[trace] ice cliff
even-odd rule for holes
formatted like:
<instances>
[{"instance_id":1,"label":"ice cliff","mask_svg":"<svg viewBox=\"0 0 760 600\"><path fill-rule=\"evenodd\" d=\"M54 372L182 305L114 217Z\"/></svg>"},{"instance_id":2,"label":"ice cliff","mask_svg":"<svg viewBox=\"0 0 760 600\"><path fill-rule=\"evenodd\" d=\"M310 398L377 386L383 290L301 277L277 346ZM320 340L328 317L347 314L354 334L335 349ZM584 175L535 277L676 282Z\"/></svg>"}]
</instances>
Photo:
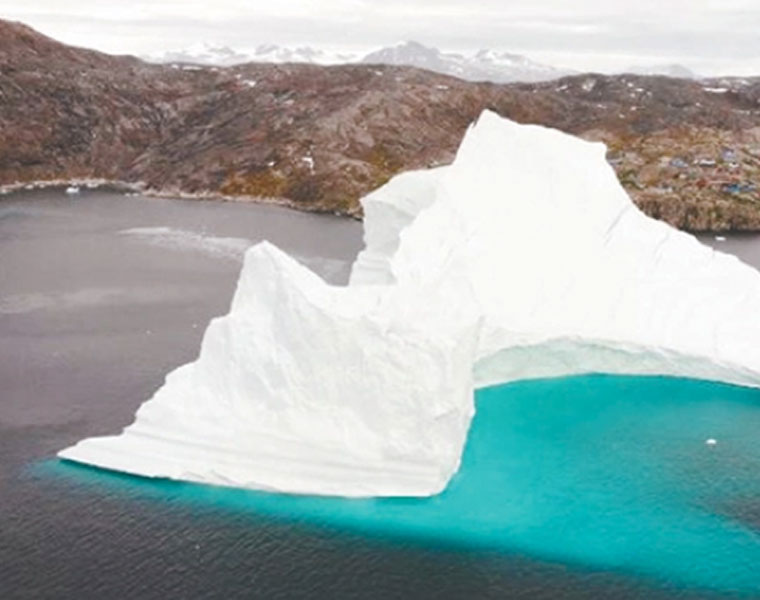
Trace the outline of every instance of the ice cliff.
<instances>
[{"instance_id":1,"label":"ice cliff","mask_svg":"<svg viewBox=\"0 0 760 600\"><path fill-rule=\"evenodd\" d=\"M356 496L430 495L442 490L458 467L473 412L473 388L519 379L594 372L677 375L760 387L760 274L737 259L703 246L693 237L645 216L633 205L605 160L605 147L539 126L520 125L486 111L466 134L452 166L402 174L364 199L366 247L356 260L348 287L334 287L266 242L249 249L229 314L210 322L197 360L170 373L163 387L139 409L134 423L117 436L87 439L59 453L63 458L142 475L286 492Z\"/></svg>"}]
</instances>

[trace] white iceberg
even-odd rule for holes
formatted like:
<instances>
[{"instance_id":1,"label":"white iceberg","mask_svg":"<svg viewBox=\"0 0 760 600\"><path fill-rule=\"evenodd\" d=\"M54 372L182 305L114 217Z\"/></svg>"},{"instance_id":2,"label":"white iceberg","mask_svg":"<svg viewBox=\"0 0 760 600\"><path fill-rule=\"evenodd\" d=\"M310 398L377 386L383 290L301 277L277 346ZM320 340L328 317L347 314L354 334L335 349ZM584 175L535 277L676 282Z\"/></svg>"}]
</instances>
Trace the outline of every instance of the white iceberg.
<instances>
[{"instance_id":1,"label":"white iceberg","mask_svg":"<svg viewBox=\"0 0 760 600\"><path fill-rule=\"evenodd\" d=\"M364 199L366 247L356 259L348 287L333 287L267 242L249 249L229 314L210 322L197 360L169 374L163 387L139 409L135 422L119 436L87 439L59 453L63 458L142 475L286 492L354 496L432 495L442 490L457 469L473 412L473 388L520 379L596 372L675 375L760 387L760 274L734 257L704 247L693 237L643 215L628 198L605 159L605 147L543 127L520 125L486 111L468 132L451 167L402 174Z\"/></svg>"}]
</instances>

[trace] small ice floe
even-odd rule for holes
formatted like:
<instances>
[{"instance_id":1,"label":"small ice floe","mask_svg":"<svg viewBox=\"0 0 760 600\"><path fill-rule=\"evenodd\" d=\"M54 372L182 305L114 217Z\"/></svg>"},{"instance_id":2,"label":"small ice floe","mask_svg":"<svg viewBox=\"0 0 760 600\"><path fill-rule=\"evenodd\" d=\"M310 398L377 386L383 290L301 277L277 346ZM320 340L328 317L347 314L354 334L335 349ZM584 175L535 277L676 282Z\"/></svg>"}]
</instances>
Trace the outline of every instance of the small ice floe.
<instances>
[{"instance_id":1,"label":"small ice floe","mask_svg":"<svg viewBox=\"0 0 760 600\"><path fill-rule=\"evenodd\" d=\"M79 194L81 189L77 186L70 186L65 189L66 194L71 195Z\"/></svg>"},{"instance_id":2,"label":"small ice floe","mask_svg":"<svg viewBox=\"0 0 760 600\"><path fill-rule=\"evenodd\" d=\"M726 241L726 237L722 236L716 236L715 239L715 241L720 242L724 242Z\"/></svg>"},{"instance_id":3,"label":"small ice floe","mask_svg":"<svg viewBox=\"0 0 760 600\"><path fill-rule=\"evenodd\" d=\"M717 440L713 438L708 438L705 442L706 445L709 446L713 446L717 445Z\"/></svg>"},{"instance_id":4,"label":"small ice floe","mask_svg":"<svg viewBox=\"0 0 760 600\"><path fill-rule=\"evenodd\" d=\"M198 232L167 227L141 227L121 230L119 234L132 236L154 245L179 251L193 251L202 253L214 258L229 259L236 261L242 261L245 252L252 243L249 239L242 238L209 236Z\"/></svg>"}]
</instances>

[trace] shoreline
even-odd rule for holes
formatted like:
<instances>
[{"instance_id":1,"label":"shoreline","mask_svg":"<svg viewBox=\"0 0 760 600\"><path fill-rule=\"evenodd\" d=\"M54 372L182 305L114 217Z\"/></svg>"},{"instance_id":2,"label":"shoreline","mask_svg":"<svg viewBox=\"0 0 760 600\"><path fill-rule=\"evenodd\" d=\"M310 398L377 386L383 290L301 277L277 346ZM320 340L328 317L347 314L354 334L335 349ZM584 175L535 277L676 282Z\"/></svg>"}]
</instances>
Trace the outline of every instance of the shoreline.
<instances>
[{"instance_id":1,"label":"shoreline","mask_svg":"<svg viewBox=\"0 0 760 600\"><path fill-rule=\"evenodd\" d=\"M60 187L61 188L74 187L90 189L111 188L117 191L143 193L144 189L144 184L140 183L136 184L118 180L111 180L100 178L73 178L69 179L37 180L30 181L9 183L0 185L0 196L3 196L22 191L30 191L41 190Z\"/></svg>"},{"instance_id":2,"label":"shoreline","mask_svg":"<svg viewBox=\"0 0 760 600\"><path fill-rule=\"evenodd\" d=\"M41 190L56 188L78 187L90 190L104 189L127 195L140 195L146 197L187 200L205 200L219 202L235 202L277 206L311 214L322 214L348 218L359 221L364 218L358 213L327 210L317 207L304 205L285 198L241 195L232 196L210 191L188 192L175 188L163 189L149 188L145 182L130 182L100 178L72 178L70 179L40 180L0 184L0 198L17 192ZM693 235L760 234L760 229L727 229L681 230Z\"/></svg>"},{"instance_id":3,"label":"shoreline","mask_svg":"<svg viewBox=\"0 0 760 600\"><path fill-rule=\"evenodd\" d=\"M345 217L360 221L362 217L357 214L346 212L326 210L318 207L306 206L285 198L240 195L232 196L210 191L194 192L186 192L176 188L164 189L149 188L145 182L128 182L120 180L112 180L100 178L72 178L70 179L38 180L23 182L17 182L0 185L0 197L19 192L73 187L84 188L90 190L104 189L127 195L139 195L147 197L188 200L207 200L221 202L230 202L260 204L278 206L302 212Z\"/></svg>"}]
</instances>

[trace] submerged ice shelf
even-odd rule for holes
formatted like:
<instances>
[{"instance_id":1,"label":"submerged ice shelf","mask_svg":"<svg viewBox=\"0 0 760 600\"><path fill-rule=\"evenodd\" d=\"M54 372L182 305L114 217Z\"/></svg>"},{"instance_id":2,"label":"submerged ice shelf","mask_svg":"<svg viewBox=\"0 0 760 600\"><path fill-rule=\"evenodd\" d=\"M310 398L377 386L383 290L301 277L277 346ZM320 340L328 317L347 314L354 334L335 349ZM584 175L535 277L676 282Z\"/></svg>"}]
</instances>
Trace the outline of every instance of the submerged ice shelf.
<instances>
[{"instance_id":1,"label":"submerged ice shelf","mask_svg":"<svg viewBox=\"0 0 760 600\"><path fill-rule=\"evenodd\" d=\"M523 381L477 390L475 414L459 470L441 494L423 498L345 498L279 494L191 484L163 479L135 478L69 463L50 463L50 472L87 483L88 494L117 494L120 502L151 497L165 510L174 512L178 502L199 506L198 515L235 513L297 523L297 527L318 524L318 531L350 532L378 540L401 540L405 548L418 546L440 550L487 552L538 559L534 566L554 563L583 580L587 598L757 598L760 587L760 538L757 534L760 517L760 447L756 442L760 419L760 389L668 377L588 375ZM534 595L557 598L540 590L568 590L543 572ZM613 588L597 588L599 570L615 574ZM663 583L679 592L671 595L645 592ZM620 576L640 587L637 594L627 593ZM707 435L716 435L720 445L710 449L703 444Z\"/></svg>"},{"instance_id":2,"label":"submerged ice shelf","mask_svg":"<svg viewBox=\"0 0 760 600\"><path fill-rule=\"evenodd\" d=\"M165 385L139 409L135 422L117 436L87 439L59 453L63 458L136 474L285 492L353 496L423 496L441 492L458 468L473 411L473 388L522 379L594 372L673 375L760 387L760 274L737 259L705 247L693 237L643 215L630 200L605 160L605 147L539 126L519 125L486 111L467 133L452 166L401 175L365 198L365 250L357 257L348 287L330 286L304 266L266 242L248 250L229 314L210 322L197 360L168 374Z\"/></svg>"}]
</instances>

